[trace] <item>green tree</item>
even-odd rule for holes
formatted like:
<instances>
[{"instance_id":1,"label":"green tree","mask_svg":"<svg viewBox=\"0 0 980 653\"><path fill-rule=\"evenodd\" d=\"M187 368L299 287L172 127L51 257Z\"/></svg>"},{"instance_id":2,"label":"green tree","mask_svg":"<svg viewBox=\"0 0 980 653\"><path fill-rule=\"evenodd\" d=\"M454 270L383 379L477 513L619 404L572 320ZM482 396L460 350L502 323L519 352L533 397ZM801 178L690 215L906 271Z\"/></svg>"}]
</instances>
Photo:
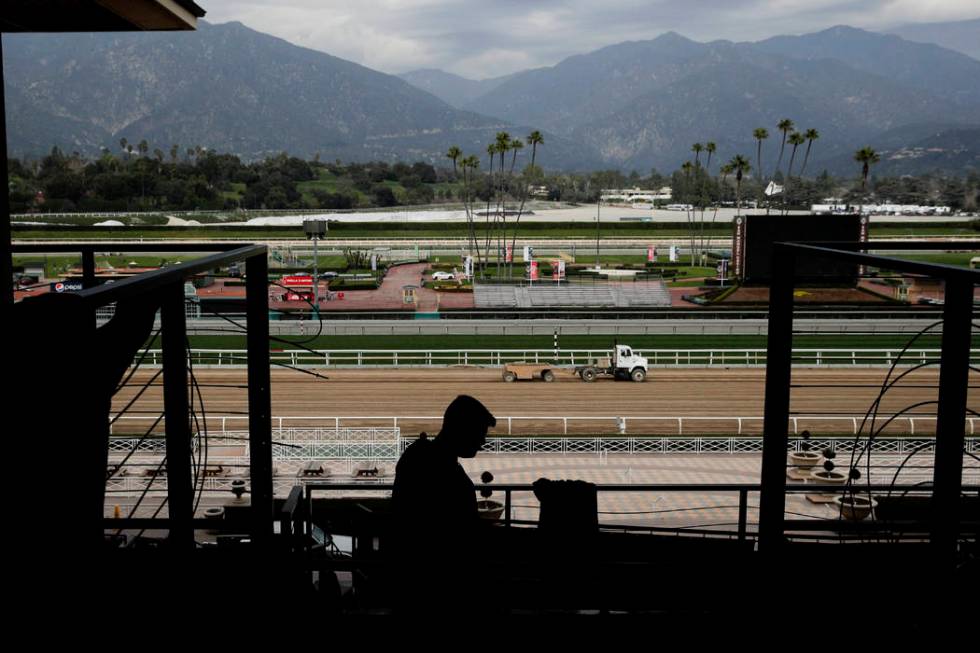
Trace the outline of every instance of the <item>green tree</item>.
<instances>
[{"instance_id":1,"label":"green tree","mask_svg":"<svg viewBox=\"0 0 980 653\"><path fill-rule=\"evenodd\" d=\"M457 174L457 163L458 159L462 156L462 151L458 146L454 145L449 148L445 156L453 161L453 173L455 178Z\"/></svg>"},{"instance_id":2,"label":"green tree","mask_svg":"<svg viewBox=\"0 0 980 653\"><path fill-rule=\"evenodd\" d=\"M780 152L774 174L780 171L783 155L788 133L794 128L794 122L790 119L787 118L780 121L777 126L778 130L782 132L783 135Z\"/></svg>"},{"instance_id":3,"label":"green tree","mask_svg":"<svg viewBox=\"0 0 980 653\"><path fill-rule=\"evenodd\" d=\"M801 178L804 174L813 142L819 138L819 133L816 129L810 128L804 134L804 136L807 140L807 146L803 163L801 167L800 174Z\"/></svg>"},{"instance_id":4,"label":"green tree","mask_svg":"<svg viewBox=\"0 0 980 653\"><path fill-rule=\"evenodd\" d=\"M792 169L798 147L806 141L805 137L797 131L789 136L788 142L792 145L792 152L788 167L788 170L783 192L783 200L784 214L788 208L788 198L790 186L792 182Z\"/></svg>"},{"instance_id":5,"label":"green tree","mask_svg":"<svg viewBox=\"0 0 980 653\"><path fill-rule=\"evenodd\" d=\"M880 155L868 145L854 152L854 160L862 164L862 183L861 190L862 194L865 193L867 181L870 171L870 167L880 161Z\"/></svg>"},{"instance_id":6,"label":"green tree","mask_svg":"<svg viewBox=\"0 0 980 653\"><path fill-rule=\"evenodd\" d=\"M735 173L736 185L736 199L737 215L740 215L741 203L741 186L744 174L750 171L751 167L747 159L740 154L736 154L729 162L730 169Z\"/></svg>"}]
</instances>

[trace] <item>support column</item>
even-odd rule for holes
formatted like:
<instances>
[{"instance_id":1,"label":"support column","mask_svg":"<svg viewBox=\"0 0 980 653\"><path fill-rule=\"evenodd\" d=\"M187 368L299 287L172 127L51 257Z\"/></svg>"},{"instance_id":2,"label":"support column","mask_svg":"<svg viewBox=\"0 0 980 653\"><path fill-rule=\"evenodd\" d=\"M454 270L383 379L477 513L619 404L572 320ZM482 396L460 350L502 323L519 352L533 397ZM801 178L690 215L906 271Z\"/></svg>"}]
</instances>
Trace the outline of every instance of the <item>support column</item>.
<instances>
[{"instance_id":1,"label":"support column","mask_svg":"<svg viewBox=\"0 0 980 653\"><path fill-rule=\"evenodd\" d=\"M974 285L968 280L956 278L946 280L938 398L932 510L931 541L935 550L935 559L943 563L952 562L955 555L958 530L960 498L962 487L962 471L968 385Z\"/></svg>"},{"instance_id":2,"label":"support column","mask_svg":"<svg viewBox=\"0 0 980 653\"><path fill-rule=\"evenodd\" d=\"M778 243L774 245L772 270L778 271L773 277L770 287L763 444L759 522L759 550L767 555L777 554L783 540L788 432L792 354L793 299L795 261L795 253L786 246Z\"/></svg>"},{"instance_id":3,"label":"support column","mask_svg":"<svg viewBox=\"0 0 980 653\"><path fill-rule=\"evenodd\" d=\"M252 521L252 535L255 542L261 544L268 542L273 534L273 491L269 335L268 282L268 262L265 254L249 258L246 263L247 327L250 466Z\"/></svg>"},{"instance_id":4,"label":"support column","mask_svg":"<svg viewBox=\"0 0 980 653\"><path fill-rule=\"evenodd\" d=\"M191 438L189 414L187 346L183 283L176 283L161 291L162 348L166 446L167 450L168 508L171 523L170 538L172 544L181 549L193 549L193 490L191 474Z\"/></svg>"}]
</instances>

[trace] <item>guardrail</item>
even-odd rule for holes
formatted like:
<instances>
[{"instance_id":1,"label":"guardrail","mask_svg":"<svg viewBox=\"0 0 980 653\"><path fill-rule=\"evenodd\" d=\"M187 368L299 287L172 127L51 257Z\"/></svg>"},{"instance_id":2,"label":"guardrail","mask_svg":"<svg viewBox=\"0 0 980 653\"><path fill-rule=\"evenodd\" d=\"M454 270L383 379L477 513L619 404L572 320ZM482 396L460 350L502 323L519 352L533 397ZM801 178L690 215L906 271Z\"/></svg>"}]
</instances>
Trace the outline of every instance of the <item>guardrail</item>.
<instances>
[{"instance_id":1,"label":"guardrail","mask_svg":"<svg viewBox=\"0 0 980 653\"><path fill-rule=\"evenodd\" d=\"M272 364L300 367L369 368L433 368L458 366L499 367L507 363L521 361L571 367L609 356L608 349L559 350L556 358L554 349L446 349L412 350L363 349L351 350L297 350L270 352ZM900 349L793 349L793 365L800 367L882 367L919 365L939 360L940 349L919 349L904 351ZM766 366L766 349L634 349L639 355L648 358L650 366L695 367L762 367ZM247 352L243 350L215 349L192 349L191 354L194 367L244 367L247 363ZM162 363L162 353L158 350L149 350L141 366L158 368ZM971 363L980 364L980 350L971 350Z\"/></svg>"},{"instance_id":2,"label":"guardrail","mask_svg":"<svg viewBox=\"0 0 980 653\"><path fill-rule=\"evenodd\" d=\"M615 437L644 436L676 437L686 442L700 437L714 441L734 436L748 436L760 443L764 416L522 416L497 416L497 427L491 430L488 445L507 436L517 435L545 440L571 435L576 442L596 436L603 442L612 442ZM401 433L438 432L443 416L388 416L283 416L271 418L273 440L295 440L308 434L316 437L317 432L327 434L347 429L365 432L364 441L376 441L393 437L401 437ZM857 436L860 430L865 438L868 428L860 429L865 415L840 416L796 415L789 418L788 424L791 434L798 435L805 429L815 436L844 435L848 437ZM895 435L934 435L936 417L924 415L895 417L880 412L875 423L879 426L890 419L887 430L876 438L876 442ZM210 415L199 418L198 424L206 427L209 436L237 438L245 432L246 417ZM156 417L122 416L109 429L117 435L141 432L157 421ZM980 438L974 438L979 417L966 417L968 452L980 451ZM162 418L156 428L162 432L166 421ZM707 452L712 449L696 449L694 453Z\"/></svg>"}]
</instances>

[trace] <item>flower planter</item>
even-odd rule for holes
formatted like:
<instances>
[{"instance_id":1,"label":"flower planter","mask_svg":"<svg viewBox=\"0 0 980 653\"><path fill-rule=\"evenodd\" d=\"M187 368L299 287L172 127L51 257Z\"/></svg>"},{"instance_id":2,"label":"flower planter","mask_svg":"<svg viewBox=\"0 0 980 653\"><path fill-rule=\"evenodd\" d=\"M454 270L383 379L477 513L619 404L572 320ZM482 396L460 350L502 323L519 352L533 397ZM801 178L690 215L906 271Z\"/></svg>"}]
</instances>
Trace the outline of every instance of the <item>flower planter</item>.
<instances>
[{"instance_id":1,"label":"flower planter","mask_svg":"<svg viewBox=\"0 0 980 653\"><path fill-rule=\"evenodd\" d=\"M790 463L796 467L805 469L810 468L818 464L822 458L822 454L815 452L791 452L789 456Z\"/></svg>"},{"instance_id":2,"label":"flower planter","mask_svg":"<svg viewBox=\"0 0 980 653\"><path fill-rule=\"evenodd\" d=\"M846 483L847 479L847 475L841 472L821 470L819 471L812 471L810 474L810 478L815 482L819 484L842 485Z\"/></svg>"},{"instance_id":3,"label":"flower planter","mask_svg":"<svg viewBox=\"0 0 980 653\"><path fill-rule=\"evenodd\" d=\"M858 496L839 496L835 498L835 503L839 506L841 514L848 520L859 521L868 517L877 504L876 500Z\"/></svg>"},{"instance_id":4,"label":"flower planter","mask_svg":"<svg viewBox=\"0 0 980 653\"><path fill-rule=\"evenodd\" d=\"M499 520L504 510L504 505L498 501L488 499L485 499L477 501L478 514L481 519L494 520Z\"/></svg>"}]
</instances>

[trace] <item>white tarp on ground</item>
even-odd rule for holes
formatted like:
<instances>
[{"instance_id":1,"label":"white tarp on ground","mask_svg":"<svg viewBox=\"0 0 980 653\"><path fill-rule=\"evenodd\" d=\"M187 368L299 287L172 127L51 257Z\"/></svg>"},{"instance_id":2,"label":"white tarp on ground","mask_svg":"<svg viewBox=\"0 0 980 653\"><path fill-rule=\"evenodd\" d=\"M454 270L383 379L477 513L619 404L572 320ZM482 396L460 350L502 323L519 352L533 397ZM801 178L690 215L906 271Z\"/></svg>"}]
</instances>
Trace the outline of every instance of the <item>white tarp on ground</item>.
<instances>
[{"instance_id":1,"label":"white tarp on ground","mask_svg":"<svg viewBox=\"0 0 980 653\"><path fill-rule=\"evenodd\" d=\"M328 213L285 216L276 216L253 218L244 223L237 223L251 226L263 226L300 227L305 220L325 220L343 222L464 222L466 218L466 211L458 210L456 211L409 211Z\"/></svg>"}]
</instances>

